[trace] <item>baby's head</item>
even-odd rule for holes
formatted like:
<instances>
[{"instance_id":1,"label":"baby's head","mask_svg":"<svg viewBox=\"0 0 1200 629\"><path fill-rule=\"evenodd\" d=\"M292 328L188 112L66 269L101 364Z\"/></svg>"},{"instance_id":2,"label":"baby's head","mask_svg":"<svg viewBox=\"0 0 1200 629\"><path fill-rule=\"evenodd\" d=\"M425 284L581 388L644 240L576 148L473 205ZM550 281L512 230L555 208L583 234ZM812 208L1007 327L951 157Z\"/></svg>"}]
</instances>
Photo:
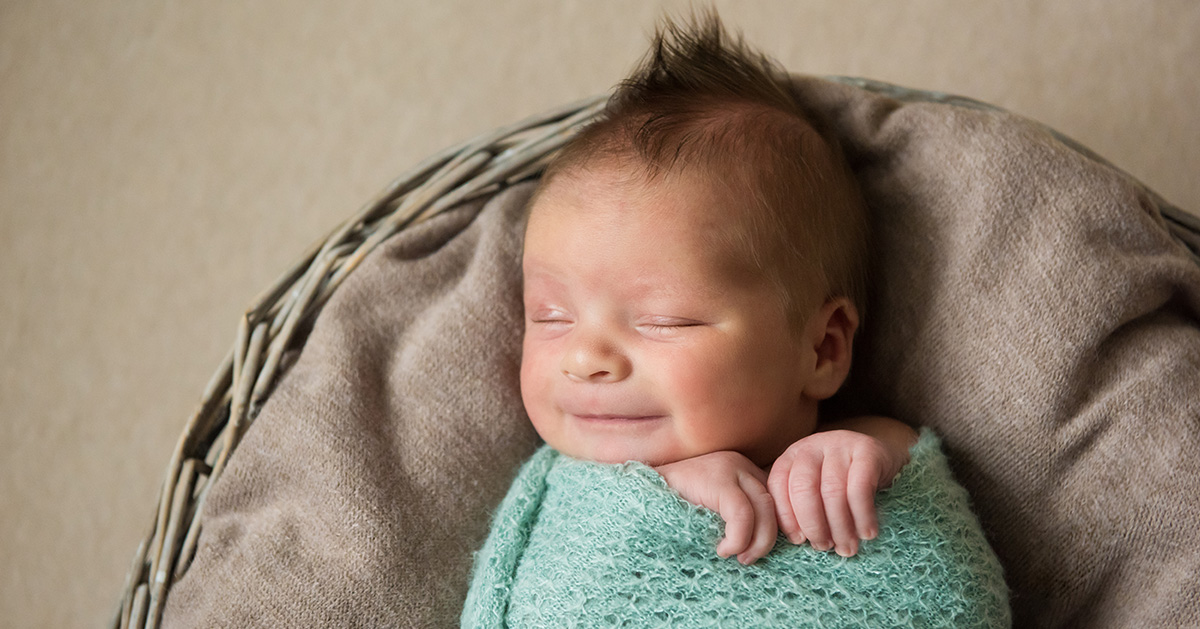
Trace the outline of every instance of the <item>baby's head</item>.
<instances>
[{"instance_id":1,"label":"baby's head","mask_svg":"<svg viewBox=\"0 0 1200 629\"><path fill-rule=\"evenodd\" d=\"M534 427L549 444L569 456L609 462L637 460L656 465L719 450L737 450L763 466L815 427L817 403L837 391L849 370L852 341L865 289L866 213L853 178L838 149L793 99L785 74L738 42L730 43L715 16L687 30L669 24L661 30L645 63L615 92L603 117L581 132L551 163L531 204L523 259L526 326L521 375L522 396Z\"/></svg>"}]
</instances>

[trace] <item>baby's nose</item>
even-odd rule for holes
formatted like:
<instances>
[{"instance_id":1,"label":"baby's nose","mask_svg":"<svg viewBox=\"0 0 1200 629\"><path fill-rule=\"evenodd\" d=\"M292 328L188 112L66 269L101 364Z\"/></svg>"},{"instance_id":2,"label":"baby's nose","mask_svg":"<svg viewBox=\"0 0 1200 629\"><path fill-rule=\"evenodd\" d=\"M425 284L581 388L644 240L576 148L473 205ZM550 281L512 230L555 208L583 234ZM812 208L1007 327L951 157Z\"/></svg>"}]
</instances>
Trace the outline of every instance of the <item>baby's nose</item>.
<instances>
[{"instance_id":1,"label":"baby's nose","mask_svg":"<svg viewBox=\"0 0 1200 629\"><path fill-rule=\"evenodd\" d=\"M570 348L563 357L562 373L573 381L601 383L620 381L627 377L631 370L631 363L616 347L598 340L590 339L579 343Z\"/></svg>"}]
</instances>

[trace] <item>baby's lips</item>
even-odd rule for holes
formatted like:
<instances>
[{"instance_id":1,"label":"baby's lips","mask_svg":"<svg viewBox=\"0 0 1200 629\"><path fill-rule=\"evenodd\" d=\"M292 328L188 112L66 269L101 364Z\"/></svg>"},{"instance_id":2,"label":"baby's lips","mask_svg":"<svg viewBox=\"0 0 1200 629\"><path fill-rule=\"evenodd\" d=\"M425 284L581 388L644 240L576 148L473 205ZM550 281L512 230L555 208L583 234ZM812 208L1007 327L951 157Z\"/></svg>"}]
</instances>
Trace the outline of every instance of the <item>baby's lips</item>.
<instances>
[{"instance_id":1,"label":"baby's lips","mask_svg":"<svg viewBox=\"0 0 1200 629\"><path fill-rule=\"evenodd\" d=\"M590 419L631 420L641 419L660 418L666 415L662 410L616 403L612 404L592 403L587 404L571 403L558 405L564 413L579 418Z\"/></svg>"},{"instance_id":2,"label":"baby's lips","mask_svg":"<svg viewBox=\"0 0 1200 629\"><path fill-rule=\"evenodd\" d=\"M576 414L572 413L573 416L580 419L604 421L635 421L661 419L664 415L654 414L626 413L606 413L584 414Z\"/></svg>"}]
</instances>

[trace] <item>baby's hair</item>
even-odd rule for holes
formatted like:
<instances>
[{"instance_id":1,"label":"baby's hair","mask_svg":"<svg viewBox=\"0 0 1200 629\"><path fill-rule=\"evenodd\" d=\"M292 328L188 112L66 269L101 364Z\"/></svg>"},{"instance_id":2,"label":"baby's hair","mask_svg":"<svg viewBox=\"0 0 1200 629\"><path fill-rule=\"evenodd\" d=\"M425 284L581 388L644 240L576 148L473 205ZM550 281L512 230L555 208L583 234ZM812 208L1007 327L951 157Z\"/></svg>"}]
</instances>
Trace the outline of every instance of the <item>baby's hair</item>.
<instances>
[{"instance_id":1,"label":"baby's hair","mask_svg":"<svg viewBox=\"0 0 1200 629\"><path fill-rule=\"evenodd\" d=\"M562 174L615 166L636 181L648 183L681 171L701 175L740 214L744 233L713 235L723 238L775 284L793 323L800 323L828 297L848 296L861 312L864 306L868 228L865 205L838 143L819 118L799 103L787 74L768 58L728 35L714 11L710 11L682 26L667 19L656 32L648 55L612 95L603 113L560 151L542 177L541 190Z\"/></svg>"}]
</instances>

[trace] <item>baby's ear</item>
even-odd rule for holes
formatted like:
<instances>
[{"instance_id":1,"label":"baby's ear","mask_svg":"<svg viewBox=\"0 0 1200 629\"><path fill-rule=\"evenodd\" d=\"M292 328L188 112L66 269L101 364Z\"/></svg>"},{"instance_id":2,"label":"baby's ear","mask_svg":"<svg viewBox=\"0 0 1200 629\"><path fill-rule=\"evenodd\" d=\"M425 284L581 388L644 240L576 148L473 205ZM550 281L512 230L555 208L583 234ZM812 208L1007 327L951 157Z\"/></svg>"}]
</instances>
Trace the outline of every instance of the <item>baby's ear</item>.
<instances>
[{"instance_id":1,"label":"baby's ear","mask_svg":"<svg viewBox=\"0 0 1200 629\"><path fill-rule=\"evenodd\" d=\"M815 400L824 400L834 395L847 378L851 365L853 338L859 324L859 316L853 303L848 298L840 297L828 300L810 319L805 328L805 342L810 343L815 356L813 370L804 387L805 396Z\"/></svg>"}]
</instances>

